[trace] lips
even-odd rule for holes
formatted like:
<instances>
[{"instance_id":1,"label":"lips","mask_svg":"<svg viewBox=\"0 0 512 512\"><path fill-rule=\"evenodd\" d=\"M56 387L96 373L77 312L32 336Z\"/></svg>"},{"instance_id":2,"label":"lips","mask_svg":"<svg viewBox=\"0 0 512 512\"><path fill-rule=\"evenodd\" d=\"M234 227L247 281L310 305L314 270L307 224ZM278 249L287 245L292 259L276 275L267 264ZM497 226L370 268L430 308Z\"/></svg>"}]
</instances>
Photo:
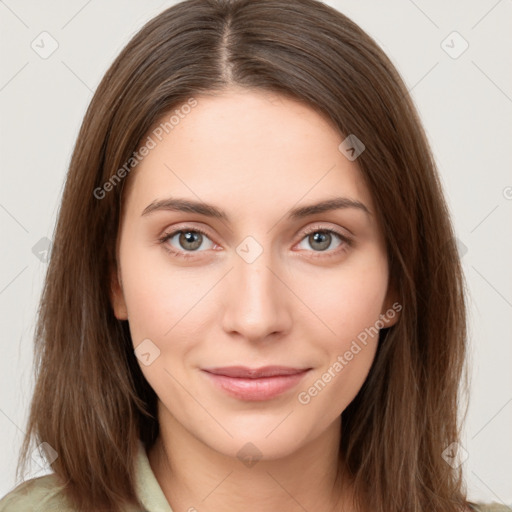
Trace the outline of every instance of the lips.
<instances>
[{"instance_id":1,"label":"lips","mask_svg":"<svg viewBox=\"0 0 512 512\"><path fill-rule=\"evenodd\" d=\"M233 366L231 367L208 368L203 370L210 373L230 377L255 379L265 377L284 376L297 374L308 370L308 368L302 368L304 369L281 366L267 366L253 369L242 366Z\"/></svg>"},{"instance_id":2,"label":"lips","mask_svg":"<svg viewBox=\"0 0 512 512\"><path fill-rule=\"evenodd\" d=\"M239 366L203 369L203 373L216 388L231 396L240 400L249 401L258 401L269 400L280 395L296 386L305 375L309 372L310 368L303 369L280 366L271 366L256 368L251 368Z\"/></svg>"}]
</instances>

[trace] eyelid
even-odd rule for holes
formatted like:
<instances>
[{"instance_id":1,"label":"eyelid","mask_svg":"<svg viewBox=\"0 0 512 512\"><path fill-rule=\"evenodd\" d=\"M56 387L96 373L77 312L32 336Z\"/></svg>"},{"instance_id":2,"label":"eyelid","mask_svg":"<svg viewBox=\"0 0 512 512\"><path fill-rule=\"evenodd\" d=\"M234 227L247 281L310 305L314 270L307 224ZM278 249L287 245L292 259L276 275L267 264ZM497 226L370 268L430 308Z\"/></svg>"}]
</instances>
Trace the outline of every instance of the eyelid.
<instances>
[{"instance_id":1,"label":"eyelid","mask_svg":"<svg viewBox=\"0 0 512 512\"><path fill-rule=\"evenodd\" d=\"M340 228L329 227L320 222L312 225L300 231L300 237L295 243L295 245L303 240L309 235L315 232L326 232L333 233L340 238L343 247L328 251L306 251L313 253L317 257L322 257L336 256L340 252L345 250L353 244L353 236L351 232L349 235L342 232ZM197 227L189 223L185 223L181 225L174 226L169 230L165 230L161 237L157 240L163 245L180 232L186 232L188 231L201 233L205 236L215 245L218 245L213 240L208 230L202 227ZM186 258L195 257L196 251L185 251L167 247L165 249L172 254ZM206 251L197 251L200 253Z\"/></svg>"},{"instance_id":2,"label":"eyelid","mask_svg":"<svg viewBox=\"0 0 512 512\"><path fill-rule=\"evenodd\" d=\"M157 240L162 243L169 240L173 237L180 232L197 232L209 238L213 244L218 245L211 239L213 238L210 234L208 230L202 227L194 226L190 224L184 224L182 225L173 226L171 229L166 229L163 233Z\"/></svg>"},{"instance_id":3,"label":"eyelid","mask_svg":"<svg viewBox=\"0 0 512 512\"><path fill-rule=\"evenodd\" d=\"M324 251L305 251L311 253L311 257L327 259L333 257L339 257L341 253L348 251L354 245L354 236L351 232L350 235L346 234L338 227L328 227L321 223L315 224L307 228L301 232L301 237L297 243L301 242L309 235L316 232L324 232L331 233L338 237L341 241L340 246L332 250Z\"/></svg>"},{"instance_id":4,"label":"eyelid","mask_svg":"<svg viewBox=\"0 0 512 512\"><path fill-rule=\"evenodd\" d=\"M341 228L337 227L327 226L321 222L316 224L311 225L301 232L302 236L303 237L317 231L322 231L333 232L342 238L348 240L352 240L354 235L347 229L345 227L343 232ZM345 233L344 231L349 232Z\"/></svg>"}]
</instances>

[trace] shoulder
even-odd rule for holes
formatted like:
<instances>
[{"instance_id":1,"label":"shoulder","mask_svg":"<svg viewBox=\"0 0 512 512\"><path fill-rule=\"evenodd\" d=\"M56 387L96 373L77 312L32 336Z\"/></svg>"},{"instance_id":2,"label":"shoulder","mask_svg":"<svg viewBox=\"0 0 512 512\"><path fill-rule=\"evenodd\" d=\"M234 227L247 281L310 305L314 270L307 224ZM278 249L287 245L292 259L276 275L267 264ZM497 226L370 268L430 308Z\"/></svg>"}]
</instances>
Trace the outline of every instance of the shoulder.
<instances>
[{"instance_id":1,"label":"shoulder","mask_svg":"<svg viewBox=\"0 0 512 512\"><path fill-rule=\"evenodd\" d=\"M472 511L479 512L512 512L512 508L508 506L494 502L488 503L476 502L478 503L470 503ZM1 512L1 508L0 511Z\"/></svg>"},{"instance_id":2,"label":"shoulder","mask_svg":"<svg viewBox=\"0 0 512 512\"><path fill-rule=\"evenodd\" d=\"M0 499L0 512L73 512L63 493L63 487L58 483L54 474L50 474L28 480L20 484Z\"/></svg>"}]
</instances>

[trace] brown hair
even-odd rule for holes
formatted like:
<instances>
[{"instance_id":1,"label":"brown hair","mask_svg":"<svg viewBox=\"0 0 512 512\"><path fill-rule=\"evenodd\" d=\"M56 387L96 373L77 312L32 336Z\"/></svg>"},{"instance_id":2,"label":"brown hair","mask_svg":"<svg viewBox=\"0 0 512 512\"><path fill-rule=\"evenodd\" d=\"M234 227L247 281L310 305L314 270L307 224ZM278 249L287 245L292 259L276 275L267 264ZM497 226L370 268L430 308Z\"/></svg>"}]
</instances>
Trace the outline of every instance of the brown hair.
<instances>
[{"instance_id":1,"label":"brown hair","mask_svg":"<svg viewBox=\"0 0 512 512\"><path fill-rule=\"evenodd\" d=\"M303 102L329 118L343 135L355 134L367 147L356 161L372 194L387 244L391 283L403 307L399 323L381 331L376 358L362 389L342 414L341 452L351 473L361 509L377 512L456 512L466 503L461 468L453 468L441 457L444 449L459 438L458 414L462 377L467 391L465 286L449 214L429 145L413 102L397 70L372 38L343 14L317 0L188 0L172 6L148 22L123 49L102 80L87 111L72 156L61 205L35 333L37 380L19 466L25 467L31 441L46 442L59 454L51 467L66 486L66 494L78 511L100 510L119 511L124 503L137 503L133 467L139 438L149 450L157 437L156 396L142 374L134 354L127 322L115 319L111 303L111 277L116 267L116 246L122 188L111 181L158 120L191 97L234 86L275 92ZM109 179L114 185L99 198L97 193Z\"/></svg>"}]
</instances>

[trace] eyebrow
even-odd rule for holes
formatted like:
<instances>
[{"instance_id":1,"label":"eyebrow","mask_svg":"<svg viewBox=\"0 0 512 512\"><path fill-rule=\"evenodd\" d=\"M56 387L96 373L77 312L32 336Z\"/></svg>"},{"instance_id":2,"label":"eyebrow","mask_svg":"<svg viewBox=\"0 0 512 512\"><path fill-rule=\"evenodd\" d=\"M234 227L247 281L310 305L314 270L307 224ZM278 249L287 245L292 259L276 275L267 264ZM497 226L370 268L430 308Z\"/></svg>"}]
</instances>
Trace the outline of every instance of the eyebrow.
<instances>
[{"instance_id":1,"label":"eyebrow","mask_svg":"<svg viewBox=\"0 0 512 512\"><path fill-rule=\"evenodd\" d=\"M168 198L160 200L156 200L149 204L143 211L141 216L145 216L157 211L174 211L179 212L194 213L209 217L221 219L229 223L230 219L226 212L211 204L188 199L174 198ZM348 198L342 197L336 197L336 198L324 200L316 203L291 209L286 216L290 220L296 220L316 214L337 210L351 208L360 210L369 216L373 215L368 208L362 202Z\"/></svg>"}]
</instances>

